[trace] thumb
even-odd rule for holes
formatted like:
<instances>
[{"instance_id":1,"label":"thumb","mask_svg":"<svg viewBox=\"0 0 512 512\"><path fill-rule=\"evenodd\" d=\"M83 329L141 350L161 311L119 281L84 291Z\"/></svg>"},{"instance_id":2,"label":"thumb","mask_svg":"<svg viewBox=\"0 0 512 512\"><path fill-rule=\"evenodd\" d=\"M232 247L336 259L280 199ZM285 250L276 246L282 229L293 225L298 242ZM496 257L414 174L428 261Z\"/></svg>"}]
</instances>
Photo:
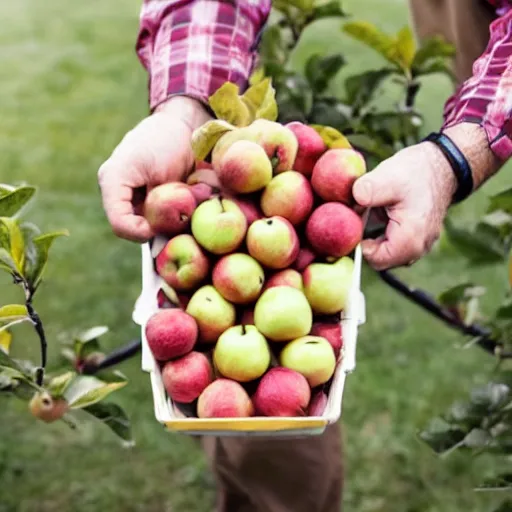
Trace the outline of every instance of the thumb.
<instances>
[{"instance_id":1,"label":"thumb","mask_svg":"<svg viewBox=\"0 0 512 512\"><path fill-rule=\"evenodd\" d=\"M366 207L382 207L391 205L397 203L401 198L402 189L397 182L395 170L386 161L369 173L364 175L356 180L353 186L353 195L356 202L360 205Z\"/></svg>"}]
</instances>

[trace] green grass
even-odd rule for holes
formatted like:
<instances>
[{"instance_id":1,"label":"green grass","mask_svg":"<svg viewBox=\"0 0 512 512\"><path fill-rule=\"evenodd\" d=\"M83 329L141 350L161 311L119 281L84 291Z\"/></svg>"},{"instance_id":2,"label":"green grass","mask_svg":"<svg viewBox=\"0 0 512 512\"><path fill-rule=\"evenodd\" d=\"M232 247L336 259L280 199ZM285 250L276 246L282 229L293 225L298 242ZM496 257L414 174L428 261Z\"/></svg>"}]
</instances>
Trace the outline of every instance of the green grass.
<instances>
[{"instance_id":1,"label":"green grass","mask_svg":"<svg viewBox=\"0 0 512 512\"><path fill-rule=\"evenodd\" d=\"M112 330L104 341L112 348L138 335L130 314L140 286L140 249L113 236L103 214L96 179L97 169L119 140L147 112L146 77L134 54L140 0L121 2L94 0L72 3L62 0L0 2L1 31L0 36L0 182L25 180L40 187L39 199L29 217L46 229L69 228L71 237L56 243L45 282L36 305L45 322L52 345L52 365L57 364L58 336L73 329L106 323ZM473 493L470 489L495 462L485 458L473 460L460 453L441 461L416 439L417 431L426 421L485 377L493 362L478 349L460 351L461 338L387 288L366 268L362 284L367 298L368 320L359 337L357 369L347 382L343 413L347 472L345 510L361 512L481 512L489 510L494 498ZM117 397L132 417L137 444L133 450L122 449L106 429L86 421L77 433L62 425L41 425L29 416L23 403L4 399L0 403L0 512L52 512L57 510L83 512L175 511L198 512L213 510L214 489L201 451L191 438L166 433L154 419L148 375L141 373L138 357L121 366L132 382ZM468 270L461 259L451 259L437 250L412 268L399 273L409 282L435 293L461 280L472 279L489 285L487 304L494 304L504 291L504 273L492 269ZM380 58L338 33L339 22L325 22L307 32L294 60L300 66L311 51L346 51L350 64L346 72L378 66ZM387 30L396 30L408 21L404 1L346 1L347 9L358 17L377 22ZM418 98L430 129L439 124L443 101L449 93L449 84L442 78L429 79ZM474 220L485 205L485 195L505 184L503 173L453 213L461 222ZM37 342L28 330L20 330L14 350L16 355L37 355ZM2 303L19 297L2 279Z\"/></svg>"}]
</instances>

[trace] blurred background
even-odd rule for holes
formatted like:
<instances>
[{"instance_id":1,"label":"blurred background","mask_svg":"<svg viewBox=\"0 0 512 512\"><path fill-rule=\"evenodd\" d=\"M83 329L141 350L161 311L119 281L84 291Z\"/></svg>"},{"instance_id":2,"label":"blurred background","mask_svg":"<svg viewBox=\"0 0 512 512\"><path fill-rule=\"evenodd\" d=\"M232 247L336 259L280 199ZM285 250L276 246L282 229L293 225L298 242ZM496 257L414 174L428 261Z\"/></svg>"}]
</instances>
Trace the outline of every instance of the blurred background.
<instances>
[{"instance_id":1,"label":"blurred background","mask_svg":"<svg viewBox=\"0 0 512 512\"><path fill-rule=\"evenodd\" d=\"M39 187L38 200L29 215L45 230L68 228L71 236L55 245L37 308L48 330L52 366L59 365L60 341L67 331L103 324L111 329L102 342L111 349L139 335L130 315L140 288L140 248L113 235L103 213L96 178L97 170L125 133L147 114L147 78L134 53L141 0L71 2L63 0L0 2L0 182L26 181ZM371 269L365 268L362 286L367 298L367 324L360 330L357 371L348 378L342 414L346 455L345 510L361 512L481 512L491 508L496 497L471 490L494 462L486 456L474 458L460 452L441 460L417 439L417 431L475 384L485 380L494 362L479 350L460 350L463 339L383 284ZM99 512L160 511L200 512L213 510L214 485L201 451L192 439L166 432L154 418L148 375L141 372L139 356L120 366L131 382L115 397L132 418L136 447L124 449L103 425L85 421L76 432L63 424L41 425L28 413L24 402L0 399L0 512ZM397 273L408 282L434 294L459 281L484 281L489 289L485 300L491 305L501 297L506 286L503 268L469 269L462 261L436 248L426 259ZM320 21L306 32L292 60L299 69L313 51L341 48L349 61L334 83L342 85L344 74L375 68L380 61L377 55L341 33L339 21ZM344 7L354 18L368 20L393 33L409 21L405 0L345 0ZM424 132L439 128L443 104L452 89L447 78L437 76L426 79L416 106L425 116ZM486 196L504 187L506 170L453 212L453 218L462 223L477 219L486 206ZM13 355L30 354L37 360L38 343L32 334L14 344ZM18 296L2 275L2 303Z\"/></svg>"}]
</instances>

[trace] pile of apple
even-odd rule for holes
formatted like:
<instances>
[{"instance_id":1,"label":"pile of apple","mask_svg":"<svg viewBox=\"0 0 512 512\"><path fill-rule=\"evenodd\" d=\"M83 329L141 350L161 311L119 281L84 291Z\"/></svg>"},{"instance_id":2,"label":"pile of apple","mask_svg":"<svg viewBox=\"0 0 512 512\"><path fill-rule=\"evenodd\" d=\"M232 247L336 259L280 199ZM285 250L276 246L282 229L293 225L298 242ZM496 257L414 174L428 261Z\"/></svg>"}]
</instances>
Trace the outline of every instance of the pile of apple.
<instances>
[{"instance_id":1,"label":"pile of apple","mask_svg":"<svg viewBox=\"0 0 512 512\"><path fill-rule=\"evenodd\" d=\"M234 129L221 136L214 146L208 162L199 161L184 183L168 183L152 189L145 198L144 213L153 230L165 238L165 245L155 258L155 269L162 281L158 298L159 310L146 322L145 333L150 350L161 366L164 386L169 397L185 414L202 418L321 415L325 409L328 391L337 363L342 359L342 337L339 317L346 305L353 274L353 252L363 235L363 221L354 208L351 185L366 171L364 158L352 148L329 148L314 128L298 122L283 124L258 118L248 126Z\"/></svg>"}]
</instances>

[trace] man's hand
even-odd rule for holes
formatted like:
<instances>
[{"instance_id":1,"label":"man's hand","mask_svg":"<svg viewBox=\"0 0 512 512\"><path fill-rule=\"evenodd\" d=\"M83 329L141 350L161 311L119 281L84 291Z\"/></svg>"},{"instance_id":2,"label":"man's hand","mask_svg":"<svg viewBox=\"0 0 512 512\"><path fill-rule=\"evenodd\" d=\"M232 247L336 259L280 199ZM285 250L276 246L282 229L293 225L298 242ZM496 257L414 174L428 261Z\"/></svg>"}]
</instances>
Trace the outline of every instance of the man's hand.
<instances>
[{"instance_id":1,"label":"man's hand","mask_svg":"<svg viewBox=\"0 0 512 512\"><path fill-rule=\"evenodd\" d=\"M381 164L371 172L358 179L354 185L353 192L356 202L365 207L384 208L388 221L385 235L375 240L365 240L362 245L364 256L375 269L380 270L413 263L429 251L435 241L439 236L444 218L450 205L457 186L456 178L448 162L440 150L429 141L402 150ZM444 131L458 146L466 156L473 170L475 189L479 186L499 168L499 164L490 150L485 132L477 125L464 123Z\"/></svg>"},{"instance_id":2,"label":"man's hand","mask_svg":"<svg viewBox=\"0 0 512 512\"><path fill-rule=\"evenodd\" d=\"M145 242L155 235L143 216L140 208L144 193L157 185L172 181L180 181L193 166L194 159L191 147L191 138L193 130L211 119L200 103L192 99L184 97L173 97L155 110L154 114L146 118L125 135L110 157L99 169L98 176L105 211L114 233L120 237L139 242Z\"/></svg>"}]
</instances>

